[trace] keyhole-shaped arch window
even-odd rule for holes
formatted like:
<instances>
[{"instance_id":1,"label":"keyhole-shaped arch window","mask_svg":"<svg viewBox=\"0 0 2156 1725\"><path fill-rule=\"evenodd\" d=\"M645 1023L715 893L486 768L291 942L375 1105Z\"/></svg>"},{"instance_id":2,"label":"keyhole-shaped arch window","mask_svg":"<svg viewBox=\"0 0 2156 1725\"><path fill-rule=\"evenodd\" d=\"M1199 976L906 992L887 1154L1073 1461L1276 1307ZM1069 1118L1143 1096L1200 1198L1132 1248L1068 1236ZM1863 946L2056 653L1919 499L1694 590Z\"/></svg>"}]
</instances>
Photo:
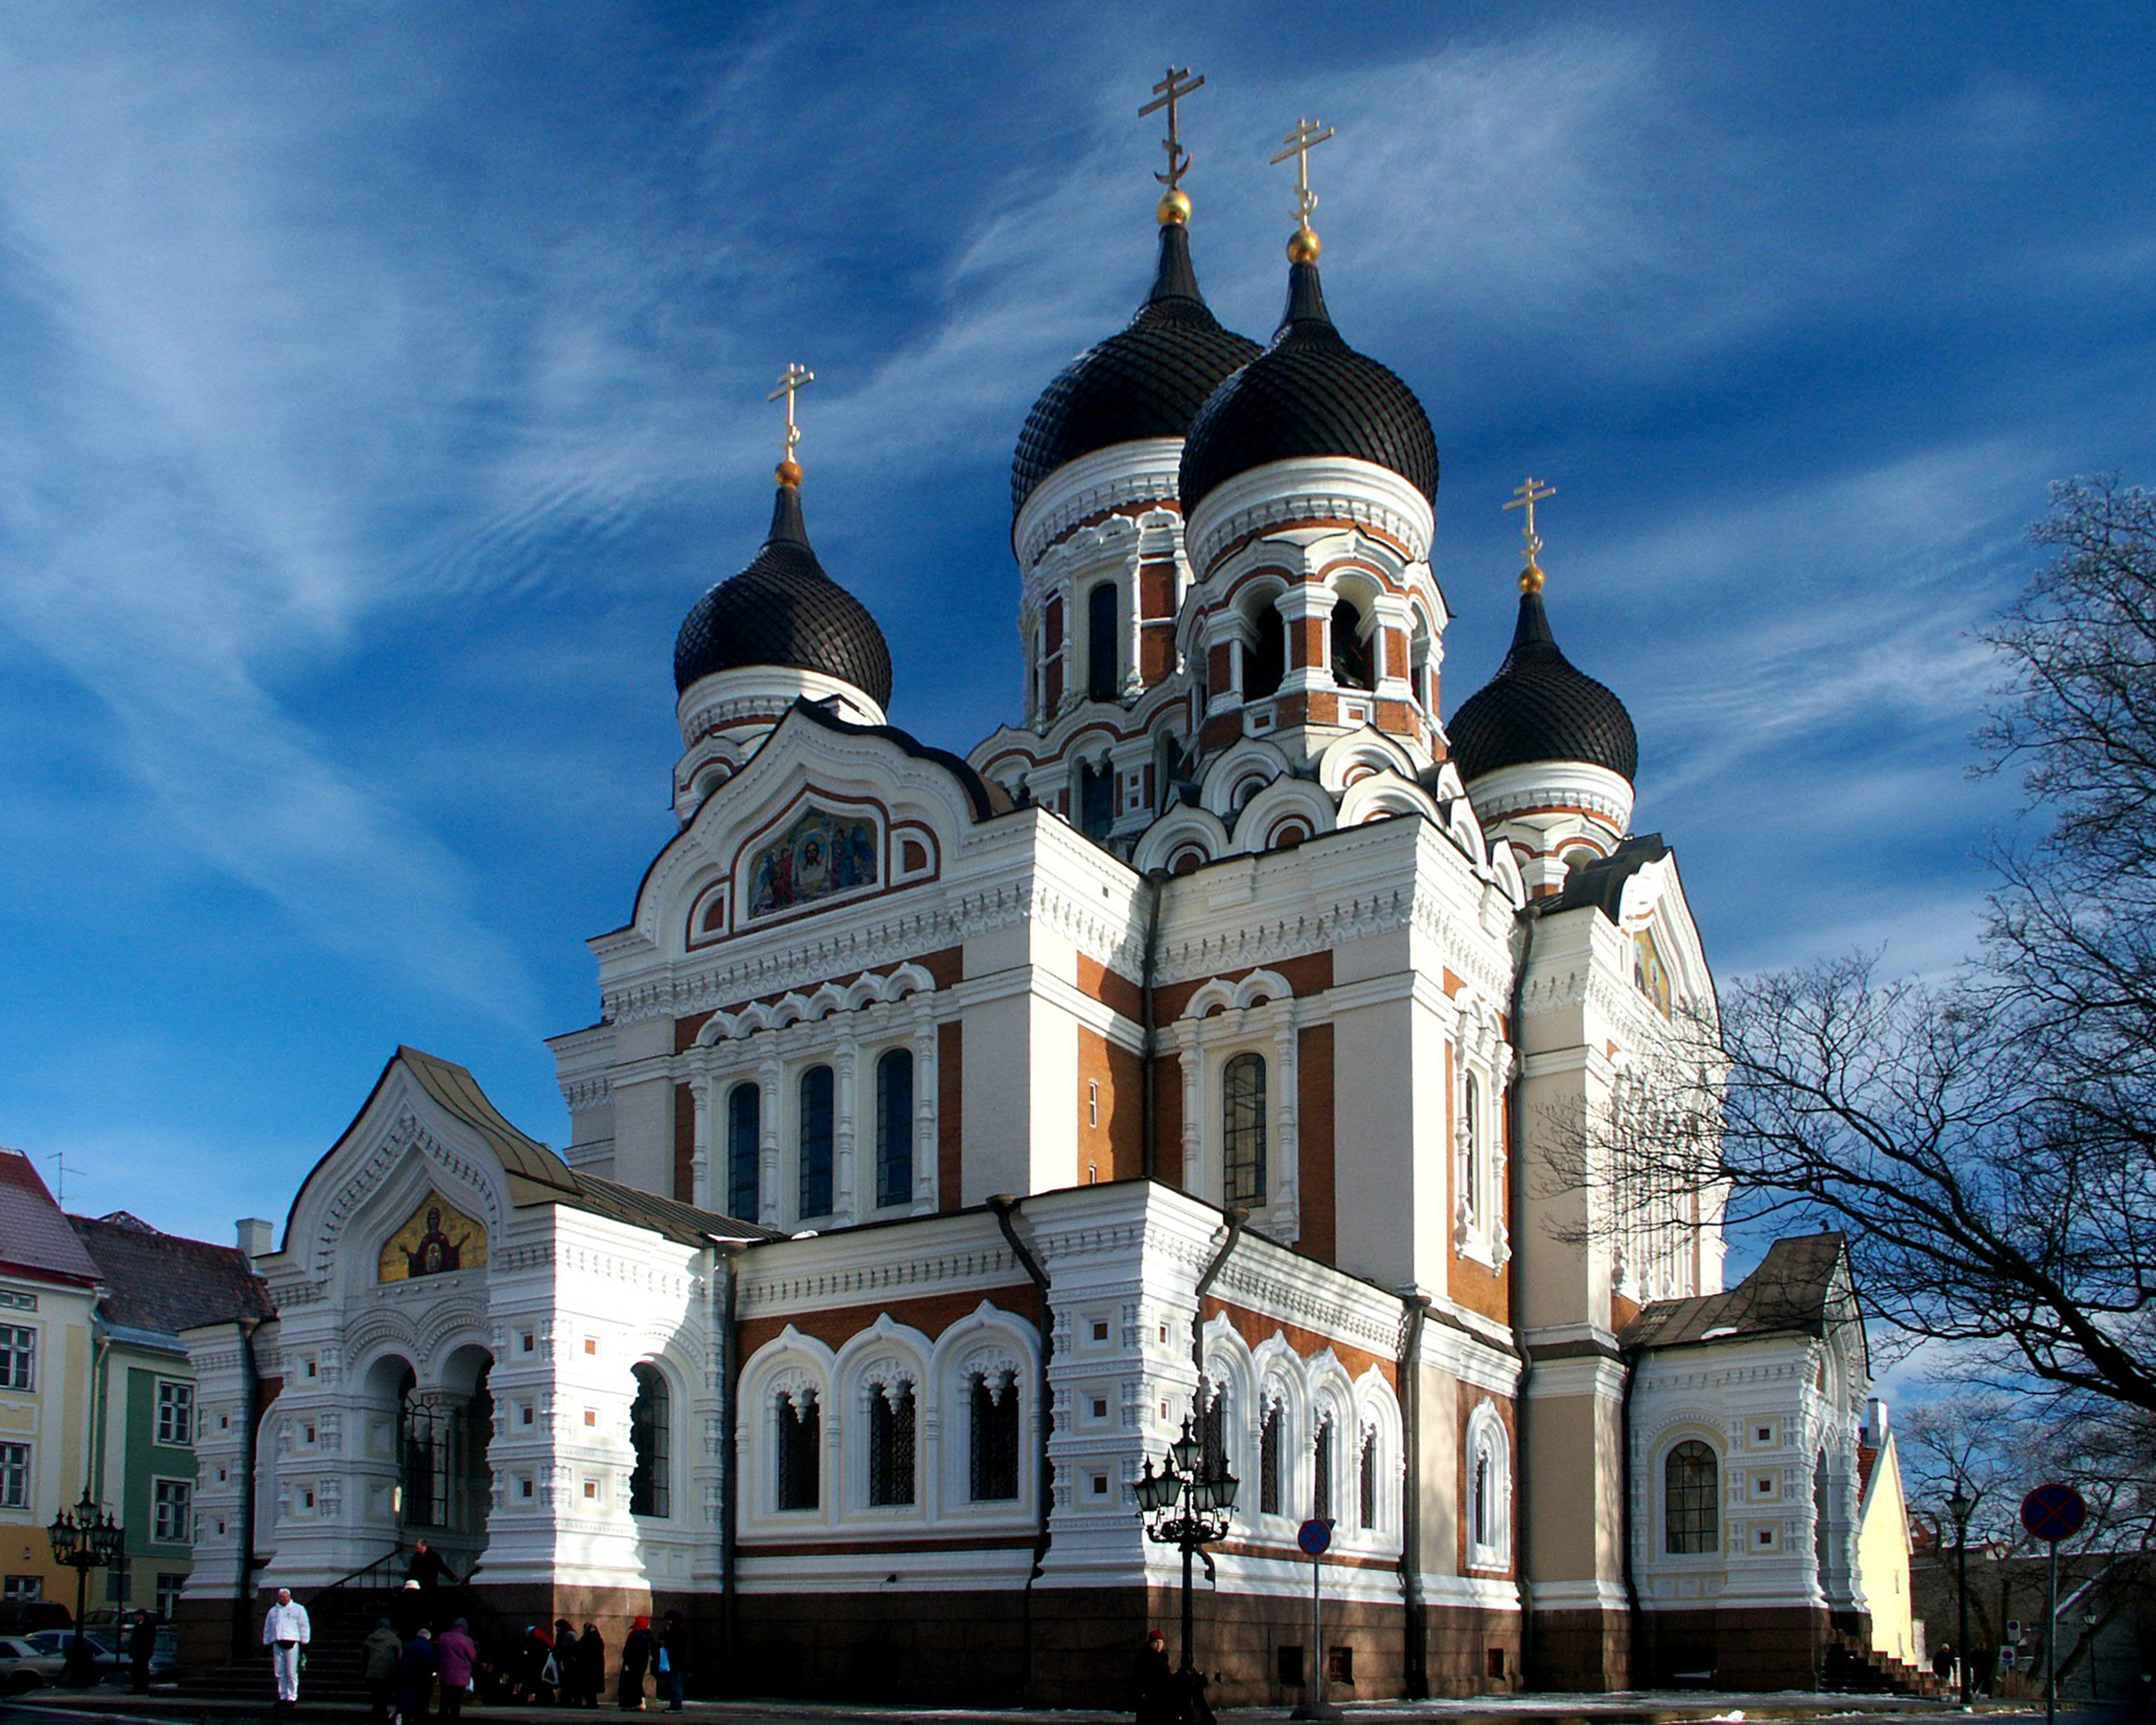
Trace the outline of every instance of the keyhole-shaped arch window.
<instances>
[{"instance_id":1,"label":"keyhole-shaped arch window","mask_svg":"<svg viewBox=\"0 0 2156 1725\"><path fill-rule=\"evenodd\" d=\"M885 1208L906 1203L911 1199L914 1175L912 1122L915 1094L915 1060L910 1049L897 1048L883 1053L875 1063L877 1205Z\"/></svg>"},{"instance_id":2,"label":"keyhole-shaped arch window","mask_svg":"<svg viewBox=\"0 0 2156 1725\"><path fill-rule=\"evenodd\" d=\"M1665 1462L1665 1550L1671 1554L1696 1554L1715 1552L1718 1546L1718 1502L1719 1459L1712 1446L1699 1440L1684 1440L1670 1449Z\"/></svg>"},{"instance_id":3,"label":"keyhole-shaped arch window","mask_svg":"<svg viewBox=\"0 0 2156 1725\"><path fill-rule=\"evenodd\" d=\"M1267 1190L1267 1074L1264 1058L1251 1051L1234 1055L1223 1068L1223 1135L1224 1202L1229 1206L1254 1206L1263 1203Z\"/></svg>"}]
</instances>

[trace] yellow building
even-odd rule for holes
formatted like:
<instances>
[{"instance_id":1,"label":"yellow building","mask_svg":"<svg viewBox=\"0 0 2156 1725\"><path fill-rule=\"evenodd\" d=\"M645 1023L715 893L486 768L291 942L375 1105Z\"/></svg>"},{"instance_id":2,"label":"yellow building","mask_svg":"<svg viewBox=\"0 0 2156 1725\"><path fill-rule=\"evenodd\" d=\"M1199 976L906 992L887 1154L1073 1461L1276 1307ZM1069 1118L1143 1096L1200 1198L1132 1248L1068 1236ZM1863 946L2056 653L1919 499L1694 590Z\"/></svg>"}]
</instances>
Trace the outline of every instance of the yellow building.
<instances>
[{"instance_id":1,"label":"yellow building","mask_svg":"<svg viewBox=\"0 0 2156 1725\"><path fill-rule=\"evenodd\" d=\"M25 1605L57 1600L74 1611L76 1577L53 1560L47 1528L57 1513L81 1496L89 1450L94 1319L99 1287L98 1270L26 1155L0 1149L0 1620L19 1619Z\"/></svg>"}]
</instances>

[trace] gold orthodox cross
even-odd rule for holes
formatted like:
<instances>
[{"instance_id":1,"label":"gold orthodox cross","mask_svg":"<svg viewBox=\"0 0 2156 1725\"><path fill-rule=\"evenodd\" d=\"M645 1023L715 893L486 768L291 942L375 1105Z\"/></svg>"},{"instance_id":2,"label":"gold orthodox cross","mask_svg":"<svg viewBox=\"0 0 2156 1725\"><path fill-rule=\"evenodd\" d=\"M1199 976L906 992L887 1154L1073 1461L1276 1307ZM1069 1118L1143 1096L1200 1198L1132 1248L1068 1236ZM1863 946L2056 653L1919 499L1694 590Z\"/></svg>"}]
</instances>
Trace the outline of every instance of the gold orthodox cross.
<instances>
[{"instance_id":1,"label":"gold orthodox cross","mask_svg":"<svg viewBox=\"0 0 2156 1725\"><path fill-rule=\"evenodd\" d=\"M1524 509L1523 539L1527 548L1527 561L1532 564L1544 544L1536 533L1534 509L1537 502L1554 495L1557 488L1531 476L1522 486L1515 489L1512 501L1503 504L1503 510Z\"/></svg>"},{"instance_id":2,"label":"gold orthodox cross","mask_svg":"<svg viewBox=\"0 0 2156 1725\"><path fill-rule=\"evenodd\" d=\"M1167 114L1168 134L1162 145L1168 158L1168 172L1156 174L1156 179L1172 191L1179 189L1181 179L1191 164L1192 157L1180 146L1178 129L1178 101L1206 83L1205 75L1191 78L1187 68L1178 70L1170 63L1163 80L1152 87L1156 99L1140 108L1140 117L1147 117L1165 108Z\"/></svg>"},{"instance_id":3,"label":"gold orthodox cross","mask_svg":"<svg viewBox=\"0 0 2156 1725\"><path fill-rule=\"evenodd\" d=\"M789 363L777 387L767 398L767 401L775 401L784 396L786 407L785 461L793 461L800 438L800 429L796 421L795 398L799 389L814 380L814 374L797 362Z\"/></svg>"},{"instance_id":4,"label":"gold orthodox cross","mask_svg":"<svg viewBox=\"0 0 2156 1725\"><path fill-rule=\"evenodd\" d=\"M1299 223L1307 228L1319 200L1309 185L1307 168L1309 151L1335 136L1335 130L1313 120L1304 119L1283 138L1285 147L1270 159L1272 165L1278 165L1294 156L1298 166L1297 209Z\"/></svg>"}]
</instances>

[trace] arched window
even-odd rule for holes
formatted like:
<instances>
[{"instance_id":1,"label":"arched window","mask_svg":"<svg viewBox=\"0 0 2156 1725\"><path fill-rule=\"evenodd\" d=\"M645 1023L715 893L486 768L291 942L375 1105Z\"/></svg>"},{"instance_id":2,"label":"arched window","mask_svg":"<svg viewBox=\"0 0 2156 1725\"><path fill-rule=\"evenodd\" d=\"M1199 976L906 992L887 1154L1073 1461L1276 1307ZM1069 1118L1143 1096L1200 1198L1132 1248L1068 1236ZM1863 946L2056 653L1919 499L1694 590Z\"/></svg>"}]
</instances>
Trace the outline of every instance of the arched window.
<instances>
[{"instance_id":1,"label":"arched window","mask_svg":"<svg viewBox=\"0 0 2156 1725\"><path fill-rule=\"evenodd\" d=\"M1335 683L1341 687L1366 691L1374 688L1374 639L1364 639L1362 614L1353 602L1343 597L1337 599L1331 616L1331 669Z\"/></svg>"},{"instance_id":2,"label":"arched window","mask_svg":"<svg viewBox=\"0 0 2156 1725\"><path fill-rule=\"evenodd\" d=\"M1377 1438L1374 1428L1363 1431L1358 1465L1358 1523L1361 1529L1371 1530L1377 1527Z\"/></svg>"},{"instance_id":3,"label":"arched window","mask_svg":"<svg viewBox=\"0 0 2156 1725\"><path fill-rule=\"evenodd\" d=\"M1715 1552L1719 1544L1718 1519L1719 1460L1713 1447L1698 1440L1684 1440L1671 1449L1665 1461L1665 1551L1674 1554L1695 1554Z\"/></svg>"},{"instance_id":4,"label":"arched window","mask_svg":"<svg viewBox=\"0 0 2156 1725\"><path fill-rule=\"evenodd\" d=\"M1282 1514L1282 1408L1275 1402L1266 1408L1261 1428L1260 1444L1260 1508L1262 1513L1275 1515Z\"/></svg>"},{"instance_id":5,"label":"arched window","mask_svg":"<svg viewBox=\"0 0 2156 1725\"><path fill-rule=\"evenodd\" d=\"M1118 593L1114 583L1104 581L1090 590L1087 599L1087 659L1088 696L1095 701L1115 701L1121 694L1120 657L1118 639Z\"/></svg>"},{"instance_id":6,"label":"arched window","mask_svg":"<svg viewBox=\"0 0 2156 1725\"><path fill-rule=\"evenodd\" d=\"M910 1505L915 1502L916 1396L911 1381L898 1380L870 1385L868 1391L869 1464L869 1503L877 1506Z\"/></svg>"},{"instance_id":7,"label":"arched window","mask_svg":"<svg viewBox=\"0 0 2156 1725\"><path fill-rule=\"evenodd\" d=\"M670 1392L661 1371L645 1362L631 1368L638 1389L630 1409L630 1437L635 1460L629 1486L630 1512L636 1516L661 1517L670 1516Z\"/></svg>"},{"instance_id":8,"label":"arched window","mask_svg":"<svg viewBox=\"0 0 2156 1725\"><path fill-rule=\"evenodd\" d=\"M829 1216L833 1209L833 1127L834 1081L831 1067L818 1064L802 1072L799 1086L799 1214L803 1219Z\"/></svg>"},{"instance_id":9,"label":"arched window","mask_svg":"<svg viewBox=\"0 0 2156 1725\"><path fill-rule=\"evenodd\" d=\"M1097 764L1083 763L1079 770L1079 829L1086 837L1098 841L1106 838L1114 821L1114 773L1110 763L1104 760Z\"/></svg>"},{"instance_id":10,"label":"arched window","mask_svg":"<svg viewBox=\"0 0 2156 1725\"><path fill-rule=\"evenodd\" d=\"M914 1058L910 1050L901 1048L886 1051L876 1062L876 1135L877 1206L889 1207L907 1203L912 1197L913 1165Z\"/></svg>"},{"instance_id":11,"label":"arched window","mask_svg":"<svg viewBox=\"0 0 2156 1725\"><path fill-rule=\"evenodd\" d=\"M1333 1519L1333 1486L1334 1423L1329 1416L1319 1423L1313 1444L1313 1486L1312 1517L1328 1522Z\"/></svg>"},{"instance_id":12,"label":"arched window","mask_svg":"<svg viewBox=\"0 0 2156 1725\"><path fill-rule=\"evenodd\" d=\"M1006 1370L974 1373L970 1379L970 1497L974 1502L1013 1501L1019 1496L1020 1410L1015 1374Z\"/></svg>"},{"instance_id":13,"label":"arched window","mask_svg":"<svg viewBox=\"0 0 2156 1725\"><path fill-rule=\"evenodd\" d=\"M760 1212L761 1088L753 1082L737 1084L728 1096L726 1166L727 1170L727 1214L739 1220L756 1221Z\"/></svg>"},{"instance_id":14,"label":"arched window","mask_svg":"<svg viewBox=\"0 0 2156 1725\"><path fill-rule=\"evenodd\" d=\"M775 1421L776 1506L780 1511L815 1510L820 1503L820 1408L815 1389L805 1389L794 1393L780 1393L772 1399Z\"/></svg>"},{"instance_id":15,"label":"arched window","mask_svg":"<svg viewBox=\"0 0 2156 1725\"><path fill-rule=\"evenodd\" d=\"M1245 658L1243 694L1248 701L1263 698L1277 692L1286 673L1286 634L1284 618L1275 604L1266 603L1254 619L1255 639Z\"/></svg>"},{"instance_id":16,"label":"arched window","mask_svg":"<svg viewBox=\"0 0 2156 1725\"><path fill-rule=\"evenodd\" d=\"M1482 1177L1480 1088L1477 1078L1472 1072L1465 1079L1463 1123L1465 1143L1463 1178L1463 1196L1469 1214L1479 1217L1482 1207Z\"/></svg>"},{"instance_id":17,"label":"arched window","mask_svg":"<svg viewBox=\"0 0 2156 1725\"><path fill-rule=\"evenodd\" d=\"M1224 1205L1252 1206L1264 1203L1267 1191L1267 1091L1265 1061L1261 1055L1245 1051L1229 1059L1223 1071L1224 1123L1223 1138Z\"/></svg>"}]
</instances>

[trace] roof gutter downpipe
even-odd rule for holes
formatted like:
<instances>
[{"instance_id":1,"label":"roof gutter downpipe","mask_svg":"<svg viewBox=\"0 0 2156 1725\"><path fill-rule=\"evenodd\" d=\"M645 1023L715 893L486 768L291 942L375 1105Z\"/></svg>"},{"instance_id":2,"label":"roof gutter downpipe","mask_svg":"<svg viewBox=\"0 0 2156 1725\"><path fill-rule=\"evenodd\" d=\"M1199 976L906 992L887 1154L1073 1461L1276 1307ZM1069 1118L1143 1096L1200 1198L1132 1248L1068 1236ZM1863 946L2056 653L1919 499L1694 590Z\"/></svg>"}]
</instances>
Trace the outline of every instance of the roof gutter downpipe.
<instances>
[{"instance_id":1,"label":"roof gutter downpipe","mask_svg":"<svg viewBox=\"0 0 2156 1725\"><path fill-rule=\"evenodd\" d=\"M1034 1405L1038 1433L1036 1480L1037 1526L1031 1563L1021 1599L1021 1706L1033 1706L1034 1677L1034 1587L1044 1572L1045 1561L1052 1541L1053 1478L1050 1443L1054 1427L1049 1376L1053 1342L1049 1276L1016 1230L1015 1220L1021 1199L1008 1195L995 1195L986 1200L1015 1258L1032 1280L1038 1294L1039 1307L1036 1323L1039 1339Z\"/></svg>"},{"instance_id":2,"label":"roof gutter downpipe","mask_svg":"<svg viewBox=\"0 0 2156 1725\"><path fill-rule=\"evenodd\" d=\"M1528 1392L1533 1365L1516 1277L1508 1281L1508 1302L1520 1373L1514 1399L1514 1426L1516 1452L1513 1485L1516 1523L1515 1561L1520 1623L1520 1680L1524 1688L1538 1683L1532 1603L1530 1486ZM1514 1053L1507 1088L1506 1115L1508 1231L1516 1262L1527 1239L1527 1184L1523 1092L1526 1059L1522 1014L1537 913L1530 900L1516 915L1521 939L1510 998L1507 1029Z\"/></svg>"}]
</instances>

